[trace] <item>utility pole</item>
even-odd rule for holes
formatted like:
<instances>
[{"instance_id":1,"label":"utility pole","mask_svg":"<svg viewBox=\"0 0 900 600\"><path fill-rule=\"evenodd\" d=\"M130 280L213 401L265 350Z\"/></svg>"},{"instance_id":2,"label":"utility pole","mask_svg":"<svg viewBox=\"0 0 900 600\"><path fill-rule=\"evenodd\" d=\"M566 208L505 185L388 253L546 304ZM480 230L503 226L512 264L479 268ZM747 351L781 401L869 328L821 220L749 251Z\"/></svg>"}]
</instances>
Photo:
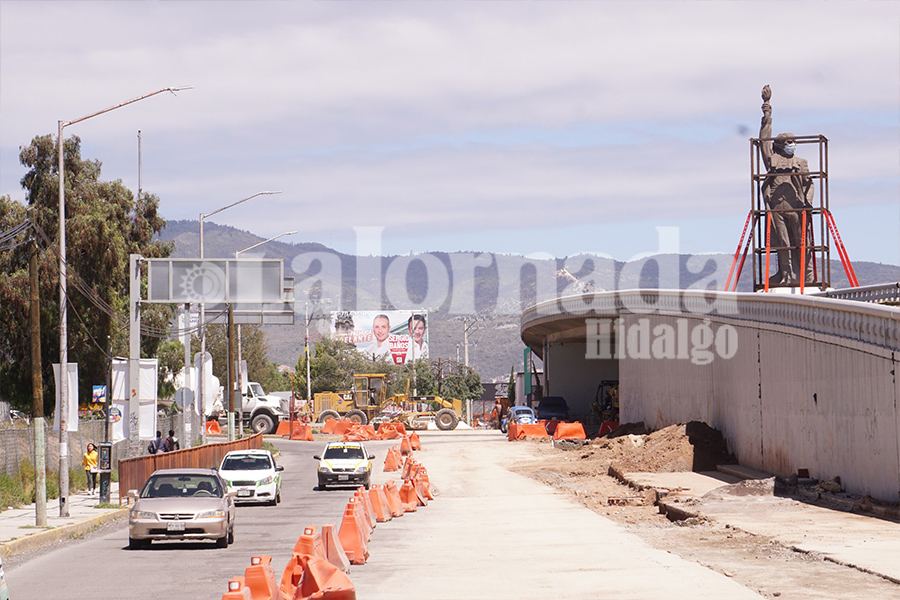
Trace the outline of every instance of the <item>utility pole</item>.
<instances>
[{"instance_id":1,"label":"utility pole","mask_svg":"<svg viewBox=\"0 0 900 600\"><path fill-rule=\"evenodd\" d=\"M310 321L309 314L309 302L308 297L305 303L305 347L306 365L307 399L307 405L308 407L312 406L311 401L311 368L310 359L309 336L309 325Z\"/></svg>"},{"instance_id":2,"label":"utility pole","mask_svg":"<svg viewBox=\"0 0 900 600\"><path fill-rule=\"evenodd\" d=\"M33 419L35 463L35 527L47 527L46 492L46 450L41 351L40 305L38 289L39 275L39 259L37 243L32 242L33 246L29 262L31 338L31 353L33 396Z\"/></svg>"},{"instance_id":3,"label":"utility pole","mask_svg":"<svg viewBox=\"0 0 900 600\"><path fill-rule=\"evenodd\" d=\"M468 337L469 327L468 320L464 318L464 364L467 368L469 364L469 346Z\"/></svg>"},{"instance_id":4,"label":"utility pole","mask_svg":"<svg viewBox=\"0 0 900 600\"><path fill-rule=\"evenodd\" d=\"M235 335L234 320L234 311L233 304L228 304L228 311L227 336L227 357L228 364L226 389L229 395L227 404L228 408L228 421L227 425L229 441L234 441L235 437L235 416L234 411L235 389L234 365L235 357L234 339Z\"/></svg>"}]
</instances>

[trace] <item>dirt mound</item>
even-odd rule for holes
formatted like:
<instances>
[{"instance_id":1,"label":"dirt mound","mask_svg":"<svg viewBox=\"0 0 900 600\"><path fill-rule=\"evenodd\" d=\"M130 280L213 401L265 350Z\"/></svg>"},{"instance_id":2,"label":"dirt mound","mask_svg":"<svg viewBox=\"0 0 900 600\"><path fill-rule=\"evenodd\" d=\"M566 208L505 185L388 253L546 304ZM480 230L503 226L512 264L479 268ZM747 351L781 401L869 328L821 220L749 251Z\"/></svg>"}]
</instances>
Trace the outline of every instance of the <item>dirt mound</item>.
<instances>
[{"instance_id":1,"label":"dirt mound","mask_svg":"<svg viewBox=\"0 0 900 600\"><path fill-rule=\"evenodd\" d=\"M623 472L667 472L715 470L716 465L734 463L734 457L728 453L724 440L719 432L700 422L673 425L646 435L625 434L612 439L602 438L593 442L591 447L594 451L581 457L607 462ZM640 430L636 427L632 430Z\"/></svg>"}]
</instances>

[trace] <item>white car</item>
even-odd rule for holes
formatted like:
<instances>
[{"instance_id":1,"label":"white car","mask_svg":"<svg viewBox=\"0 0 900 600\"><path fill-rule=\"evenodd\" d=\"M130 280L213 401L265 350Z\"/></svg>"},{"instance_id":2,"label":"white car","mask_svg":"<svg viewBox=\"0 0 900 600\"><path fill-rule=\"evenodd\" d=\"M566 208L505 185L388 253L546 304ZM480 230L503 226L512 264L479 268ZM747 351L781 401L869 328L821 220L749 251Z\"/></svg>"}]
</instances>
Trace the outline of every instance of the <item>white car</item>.
<instances>
[{"instance_id":1,"label":"white car","mask_svg":"<svg viewBox=\"0 0 900 600\"><path fill-rule=\"evenodd\" d=\"M329 442L326 446L322 455L314 455L314 459L319 461L317 472L319 489L324 490L329 485L363 485L366 489L370 489L372 467L375 456L367 451L364 445L359 442Z\"/></svg>"},{"instance_id":2,"label":"white car","mask_svg":"<svg viewBox=\"0 0 900 600\"><path fill-rule=\"evenodd\" d=\"M2 558L0 558L0 600L9 600L9 593L7 585L5 579L2 566Z\"/></svg>"},{"instance_id":3,"label":"white car","mask_svg":"<svg viewBox=\"0 0 900 600\"><path fill-rule=\"evenodd\" d=\"M228 452L223 459L218 471L230 491L235 492L235 502L265 502L274 505L280 502L281 473L285 468L276 464L272 454L267 450L255 449Z\"/></svg>"}]
</instances>

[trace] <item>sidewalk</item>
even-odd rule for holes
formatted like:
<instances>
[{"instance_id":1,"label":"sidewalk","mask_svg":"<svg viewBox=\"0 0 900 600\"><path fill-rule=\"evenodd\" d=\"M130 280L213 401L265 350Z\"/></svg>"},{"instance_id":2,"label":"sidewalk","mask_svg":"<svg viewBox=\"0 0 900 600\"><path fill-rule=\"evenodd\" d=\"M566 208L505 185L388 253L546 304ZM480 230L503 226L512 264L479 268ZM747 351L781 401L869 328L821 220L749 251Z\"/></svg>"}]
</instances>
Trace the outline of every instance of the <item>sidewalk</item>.
<instances>
[{"instance_id":1,"label":"sidewalk","mask_svg":"<svg viewBox=\"0 0 900 600\"><path fill-rule=\"evenodd\" d=\"M69 495L69 508L70 516L66 518L59 517L59 499L48 500L47 505L48 528L35 528L35 505L31 504L20 508L7 509L0 512L0 557L6 558L19 554L36 550L64 539L79 537L100 526L105 523L124 517L127 513L127 508L93 508L99 504L99 494L78 493ZM111 503L118 505L118 483L111 484Z\"/></svg>"},{"instance_id":2,"label":"sidewalk","mask_svg":"<svg viewBox=\"0 0 900 600\"><path fill-rule=\"evenodd\" d=\"M830 561L877 575L900 584L900 524L888 520L826 508L775 495L771 479L741 479L718 472L688 473L655 473L637 472L623 474L624 479L632 485L650 487L666 493L659 503L686 516L700 516L757 535L771 537L784 546L804 552L817 554Z\"/></svg>"},{"instance_id":3,"label":"sidewalk","mask_svg":"<svg viewBox=\"0 0 900 600\"><path fill-rule=\"evenodd\" d=\"M621 598L626 599L689 598L760 598L757 594L722 574L649 545L633 533L543 484L509 471L506 466L524 458L521 449L494 431L472 430L448 432L420 432L422 449L415 458L425 465L438 492L437 499L421 510L406 515L377 530L369 546L370 556L367 565L350 570L358 597L377 600L423 598L434 600L515 598L520 600Z\"/></svg>"}]
</instances>

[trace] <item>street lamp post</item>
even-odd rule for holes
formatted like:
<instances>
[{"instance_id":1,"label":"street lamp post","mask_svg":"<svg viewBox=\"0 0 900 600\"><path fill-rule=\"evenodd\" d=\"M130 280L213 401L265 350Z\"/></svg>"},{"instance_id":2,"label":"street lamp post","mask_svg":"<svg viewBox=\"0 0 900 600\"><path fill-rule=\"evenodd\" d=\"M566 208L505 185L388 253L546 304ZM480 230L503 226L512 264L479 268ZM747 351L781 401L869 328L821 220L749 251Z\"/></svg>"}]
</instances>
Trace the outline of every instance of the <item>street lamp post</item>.
<instances>
[{"instance_id":1,"label":"street lamp post","mask_svg":"<svg viewBox=\"0 0 900 600\"><path fill-rule=\"evenodd\" d=\"M69 485L69 458L67 424L69 406L68 389L67 317L67 280L65 214L64 130L64 128L73 125L165 92L175 92L190 89L189 87L167 87L69 121L58 120L59 230L59 309L60 315L59 336L60 342L59 411L58 420L60 428L59 433L59 517L69 517L68 499Z\"/></svg>"},{"instance_id":2,"label":"street lamp post","mask_svg":"<svg viewBox=\"0 0 900 600\"><path fill-rule=\"evenodd\" d=\"M238 389L240 393L241 403L240 411L242 409L244 386L242 366L242 333L241 324L237 323L237 369L236 367L238 385ZM285 232L267 239L235 252L236 260L243 253L280 238L296 234L299 232L295 230L291 231ZM240 435L243 436L242 417L239 421L239 427Z\"/></svg>"},{"instance_id":3,"label":"street lamp post","mask_svg":"<svg viewBox=\"0 0 900 600\"><path fill-rule=\"evenodd\" d=\"M206 354L205 321L205 304L201 301L200 306L199 328L201 348L200 353L200 367L198 377L198 399L200 403L201 411L201 422L203 422L202 433L202 440L205 444L207 435L205 421L206 416L205 407L204 358ZM261 191L208 213L199 213L199 230L200 256L201 262L204 258L204 220L207 218L257 197L265 195L273 195L280 194L280 191ZM229 410L229 419L234 418Z\"/></svg>"}]
</instances>

